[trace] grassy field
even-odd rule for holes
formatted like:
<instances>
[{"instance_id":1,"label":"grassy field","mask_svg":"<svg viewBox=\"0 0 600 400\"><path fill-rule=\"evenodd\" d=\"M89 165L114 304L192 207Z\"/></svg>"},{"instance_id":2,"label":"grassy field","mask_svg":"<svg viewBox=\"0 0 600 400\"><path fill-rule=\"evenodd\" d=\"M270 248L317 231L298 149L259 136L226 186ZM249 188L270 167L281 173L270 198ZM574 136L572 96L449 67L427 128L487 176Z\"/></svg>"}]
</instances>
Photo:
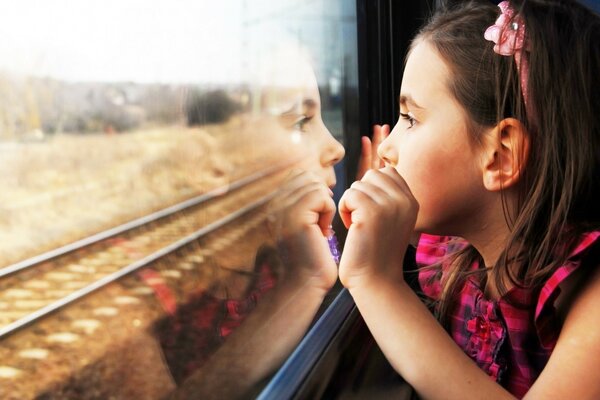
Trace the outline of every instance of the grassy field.
<instances>
[{"instance_id":1,"label":"grassy field","mask_svg":"<svg viewBox=\"0 0 600 400\"><path fill-rule=\"evenodd\" d=\"M57 135L35 143L0 143L0 267L70 242L165 207L227 183L269 164L282 156L277 140L270 140L262 129L248 129L250 125L239 119L235 119L224 125L195 128L177 126L148 129L122 134Z\"/></svg>"}]
</instances>

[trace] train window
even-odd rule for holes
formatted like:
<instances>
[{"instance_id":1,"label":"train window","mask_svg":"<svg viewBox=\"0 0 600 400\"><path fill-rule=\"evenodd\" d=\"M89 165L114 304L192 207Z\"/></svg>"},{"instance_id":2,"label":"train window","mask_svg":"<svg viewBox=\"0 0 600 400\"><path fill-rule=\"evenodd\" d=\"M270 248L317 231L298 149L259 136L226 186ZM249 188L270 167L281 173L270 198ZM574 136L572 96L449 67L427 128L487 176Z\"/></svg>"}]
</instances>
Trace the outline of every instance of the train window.
<instances>
[{"instance_id":1,"label":"train window","mask_svg":"<svg viewBox=\"0 0 600 400\"><path fill-rule=\"evenodd\" d=\"M204 398L206 393L218 398L254 395L293 350L311 324L335 278L307 268L307 258L287 240L297 234L293 211L299 194L314 180L328 184L338 199L348 176L342 160L344 136L356 131L358 77L355 2L345 0L223 1L106 1L94 3L25 0L4 6L0 19L0 235L0 397L54 399ZM335 269L333 255L327 265Z\"/></svg>"}]
</instances>

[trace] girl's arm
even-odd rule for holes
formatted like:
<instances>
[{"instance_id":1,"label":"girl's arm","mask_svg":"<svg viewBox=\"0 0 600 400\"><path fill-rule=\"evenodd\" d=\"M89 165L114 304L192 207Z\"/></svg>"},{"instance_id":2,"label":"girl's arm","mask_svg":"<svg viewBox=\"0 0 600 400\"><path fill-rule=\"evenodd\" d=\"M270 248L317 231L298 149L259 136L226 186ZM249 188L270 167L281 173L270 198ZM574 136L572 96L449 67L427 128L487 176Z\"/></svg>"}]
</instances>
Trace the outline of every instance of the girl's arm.
<instances>
[{"instance_id":1,"label":"girl's arm","mask_svg":"<svg viewBox=\"0 0 600 400\"><path fill-rule=\"evenodd\" d=\"M412 385L422 397L434 399L494 399L513 398L510 394L482 371L456 344L403 280L402 267L404 252L409 242L416 220L418 205L404 181L394 168L387 167L378 171L372 170L367 173L361 182L355 182L342 198L339 205L341 218L349 229L339 269L340 280L347 287L372 334L391 364L402 377Z\"/></svg>"},{"instance_id":2,"label":"girl's arm","mask_svg":"<svg viewBox=\"0 0 600 400\"><path fill-rule=\"evenodd\" d=\"M225 342L200 369L194 372L173 395L171 399L228 399L248 397L257 384L281 364L302 338L326 294L326 290L306 281L290 280L276 286L262 298L256 308L241 325L227 338Z\"/></svg>"},{"instance_id":3,"label":"girl's arm","mask_svg":"<svg viewBox=\"0 0 600 400\"><path fill-rule=\"evenodd\" d=\"M224 399L246 397L256 384L266 377L281 364L305 333L329 289L333 286L337 277L337 267L332 258L325 235L335 212L335 205L331 197L331 192L316 176L302 172L284 187L274 203L277 208L273 220L273 228L277 237L285 270L281 279L273 289L261 298L256 308L239 328L235 330L203 366L190 377L174 395L173 399Z\"/></svg>"},{"instance_id":4,"label":"girl's arm","mask_svg":"<svg viewBox=\"0 0 600 400\"><path fill-rule=\"evenodd\" d=\"M600 302L600 265L597 260L594 275L577 296L569 309L556 346L546 366L539 377L525 397L527 399L563 399L567 398L580 399L600 399L600 313L598 309Z\"/></svg>"},{"instance_id":5,"label":"girl's arm","mask_svg":"<svg viewBox=\"0 0 600 400\"><path fill-rule=\"evenodd\" d=\"M490 378L460 349L404 281L402 275L402 263L405 249L416 220L418 206L407 185L394 169L388 167L381 170L368 172L362 181L353 184L340 200L340 216L349 230L339 269L340 279L349 290L373 336L392 365L424 398L439 399L495 399L512 398L511 394ZM546 367L525 397L535 399L600 399L600 313L597 308L600 303L600 268L596 267L594 276L573 302L565 320L559 339Z\"/></svg>"},{"instance_id":6,"label":"girl's arm","mask_svg":"<svg viewBox=\"0 0 600 400\"><path fill-rule=\"evenodd\" d=\"M393 367L424 399L509 399L513 398L506 390L496 383L465 355L409 287L403 282L380 279L369 279L369 281L355 282L356 286L349 288L359 310L375 339Z\"/></svg>"}]
</instances>

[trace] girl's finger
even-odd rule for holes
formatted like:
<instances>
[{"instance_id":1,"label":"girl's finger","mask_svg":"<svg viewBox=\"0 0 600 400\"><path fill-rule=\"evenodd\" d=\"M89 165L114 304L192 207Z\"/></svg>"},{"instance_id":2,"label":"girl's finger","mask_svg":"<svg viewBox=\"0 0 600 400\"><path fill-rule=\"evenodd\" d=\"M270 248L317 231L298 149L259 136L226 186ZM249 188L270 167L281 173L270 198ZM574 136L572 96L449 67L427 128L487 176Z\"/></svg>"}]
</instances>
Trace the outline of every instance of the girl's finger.
<instances>
[{"instance_id":1,"label":"girl's finger","mask_svg":"<svg viewBox=\"0 0 600 400\"><path fill-rule=\"evenodd\" d=\"M363 178L362 181L371 183L382 188L390 195L399 191L407 195L413 196L409 186L395 168L387 166L380 169L368 171Z\"/></svg>"},{"instance_id":2,"label":"girl's finger","mask_svg":"<svg viewBox=\"0 0 600 400\"><path fill-rule=\"evenodd\" d=\"M361 153L359 162L356 179L360 180L364 175L371 167L372 161L372 151L373 153L371 141L366 135L361 138Z\"/></svg>"},{"instance_id":3,"label":"girl's finger","mask_svg":"<svg viewBox=\"0 0 600 400\"><path fill-rule=\"evenodd\" d=\"M335 203L331 197L321 198L321 205L317 208L319 208L319 215L318 224L324 237L330 235L330 228L334 217L336 212L336 207Z\"/></svg>"},{"instance_id":4,"label":"girl's finger","mask_svg":"<svg viewBox=\"0 0 600 400\"><path fill-rule=\"evenodd\" d=\"M370 169L376 169L380 168L381 161L377 154L377 150L379 146L382 141L381 135L382 135L382 125L374 125L373 130L372 142L371 153L371 160Z\"/></svg>"},{"instance_id":5,"label":"girl's finger","mask_svg":"<svg viewBox=\"0 0 600 400\"><path fill-rule=\"evenodd\" d=\"M405 207L418 209L418 203L404 179L398 174L396 170L390 167L379 170L372 170L368 172L360 183L354 182L353 187L365 192L384 210L393 212L399 205L403 210Z\"/></svg>"},{"instance_id":6,"label":"girl's finger","mask_svg":"<svg viewBox=\"0 0 600 400\"><path fill-rule=\"evenodd\" d=\"M372 160L371 169L378 169L384 166L383 160L379 158L377 151L380 144L389 136L390 130L389 125L385 124L381 126L376 125L373 132L372 151Z\"/></svg>"},{"instance_id":7,"label":"girl's finger","mask_svg":"<svg viewBox=\"0 0 600 400\"><path fill-rule=\"evenodd\" d=\"M313 174L304 172L301 172L286 182L278 189L276 194L270 201L268 211L270 216L274 218L284 210L286 210L298 202L298 200L306 191L321 187L325 190L330 197L333 197L333 192L317 177Z\"/></svg>"},{"instance_id":8,"label":"girl's finger","mask_svg":"<svg viewBox=\"0 0 600 400\"><path fill-rule=\"evenodd\" d=\"M295 187L289 191L283 196L278 199L277 209L287 209L296 205L300 203L302 198L306 196L309 193L313 192L317 192L326 197L331 198L333 193L322 182L306 182L301 185Z\"/></svg>"},{"instance_id":9,"label":"girl's finger","mask_svg":"<svg viewBox=\"0 0 600 400\"><path fill-rule=\"evenodd\" d=\"M395 184L397 187L401 188L404 192L412 195L412 192L406 181L404 179L398 172L396 169L390 166L386 166L378 170L381 176L385 177Z\"/></svg>"},{"instance_id":10,"label":"girl's finger","mask_svg":"<svg viewBox=\"0 0 600 400\"><path fill-rule=\"evenodd\" d=\"M370 182L360 181L352 183L351 188L359 191L363 193L372 199L376 204L383 205L390 201L391 197L389 191L382 188L382 185L378 185Z\"/></svg>"},{"instance_id":11,"label":"girl's finger","mask_svg":"<svg viewBox=\"0 0 600 400\"><path fill-rule=\"evenodd\" d=\"M290 211L295 214L294 217L303 224L317 224L324 236L326 236L336 211L336 207L335 203L328 193L328 189L325 185L311 184L299 193L296 199L290 203L291 207L299 206ZM301 211L297 209L301 207Z\"/></svg>"},{"instance_id":12,"label":"girl's finger","mask_svg":"<svg viewBox=\"0 0 600 400\"><path fill-rule=\"evenodd\" d=\"M368 209L372 209L375 204L375 201L368 192L360 190L351 186L343 195L339 202L338 206L340 217L346 228L350 228L350 226L353 222L352 214L360 207L365 207Z\"/></svg>"}]
</instances>

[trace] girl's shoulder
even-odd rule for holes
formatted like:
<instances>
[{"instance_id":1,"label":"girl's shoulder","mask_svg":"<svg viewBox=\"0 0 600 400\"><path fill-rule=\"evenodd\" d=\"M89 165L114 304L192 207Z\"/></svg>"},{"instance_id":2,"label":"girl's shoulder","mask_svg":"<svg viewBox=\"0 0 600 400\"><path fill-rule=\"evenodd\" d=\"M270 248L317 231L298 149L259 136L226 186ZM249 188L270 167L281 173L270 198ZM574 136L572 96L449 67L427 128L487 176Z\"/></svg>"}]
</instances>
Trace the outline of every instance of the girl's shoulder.
<instances>
[{"instance_id":1,"label":"girl's shoulder","mask_svg":"<svg viewBox=\"0 0 600 400\"><path fill-rule=\"evenodd\" d=\"M587 272L592 272L591 270L598 267L600 263L600 259L598 259L598 250L600 243L600 231L593 231L584 234L580 237L574 249L569 256L566 262L554 271L541 289L538 300L538 305L536 309L536 318L540 313L545 304L558 294L558 288L571 276L577 271L583 276Z\"/></svg>"},{"instance_id":2,"label":"girl's shoulder","mask_svg":"<svg viewBox=\"0 0 600 400\"><path fill-rule=\"evenodd\" d=\"M589 274L600 267L600 230L583 233L564 264L557 268L541 287L535 307L535 319L541 317L547 308L553 306L562 291L561 304L557 313L561 313L564 309L564 305L568 305L568 295L576 295L579 286ZM435 299L439 297L441 290L441 276L448 266L448 255L469 245L464 239L456 237L424 234L420 237L415 256L417 265L419 269L419 282L422 290L427 296Z\"/></svg>"}]
</instances>

